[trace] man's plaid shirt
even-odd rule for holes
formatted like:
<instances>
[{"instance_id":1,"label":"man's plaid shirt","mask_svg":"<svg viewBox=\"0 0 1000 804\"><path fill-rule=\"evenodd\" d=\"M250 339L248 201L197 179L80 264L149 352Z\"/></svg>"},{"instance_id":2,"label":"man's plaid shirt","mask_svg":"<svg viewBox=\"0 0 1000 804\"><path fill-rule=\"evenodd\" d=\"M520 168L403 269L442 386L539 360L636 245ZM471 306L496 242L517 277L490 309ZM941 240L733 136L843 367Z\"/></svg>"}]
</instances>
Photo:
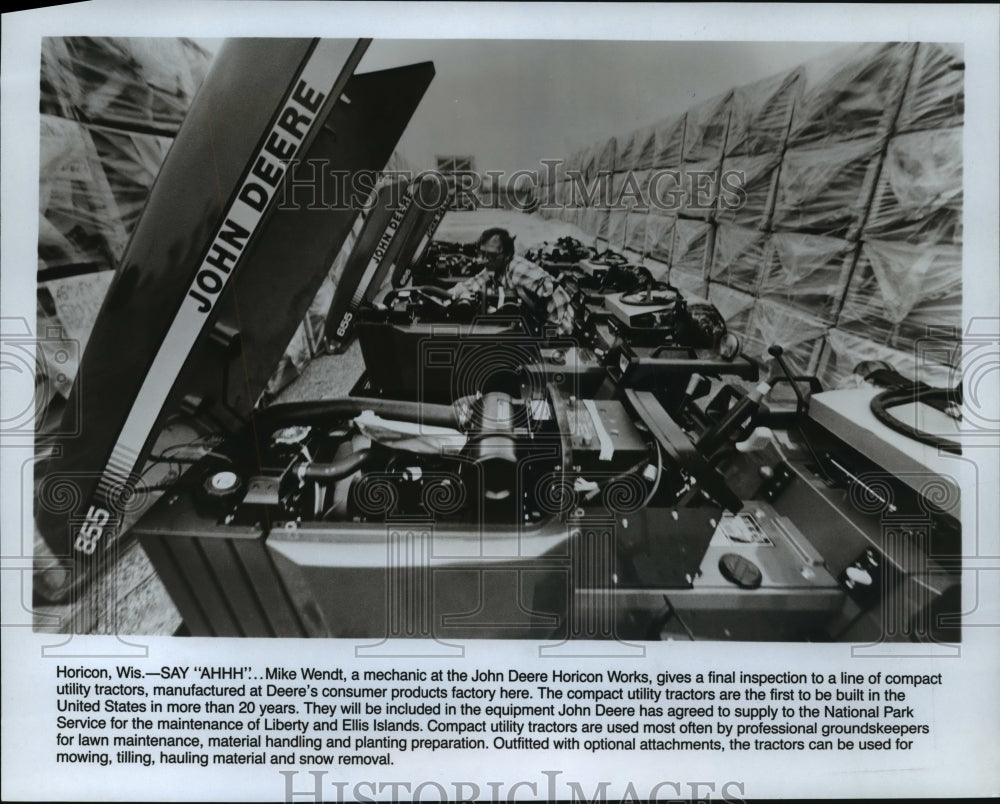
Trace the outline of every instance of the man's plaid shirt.
<instances>
[{"instance_id":1,"label":"man's plaid shirt","mask_svg":"<svg viewBox=\"0 0 1000 804\"><path fill-rule=\"evenodd\" d=\"M508 294L513 300L517 300L517 288L522 287L542 300L548 299L547 314L548 322L556 327L559 335L570 335L574 330L575 318L569 295L550 275L537 265L519 256L515 255L503 273L499 289L502 295ZM488 268L484 268L481 272L453 286L450 291L453 298L469 298L478 293L486 294L487 289L493 282L493 272Z\"/></svg>"}]
</instances>

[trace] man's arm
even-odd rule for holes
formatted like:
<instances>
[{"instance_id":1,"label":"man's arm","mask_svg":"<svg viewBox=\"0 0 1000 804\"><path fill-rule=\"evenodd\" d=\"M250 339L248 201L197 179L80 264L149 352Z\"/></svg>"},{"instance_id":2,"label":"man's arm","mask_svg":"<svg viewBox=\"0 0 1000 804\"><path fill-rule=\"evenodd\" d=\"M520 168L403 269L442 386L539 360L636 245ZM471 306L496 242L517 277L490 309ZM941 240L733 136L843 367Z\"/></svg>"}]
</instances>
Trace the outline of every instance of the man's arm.
<instances>
[{"instance_id":1,"label":"man's arm","mask_svg":"<svg viewBox=\"0 0 1000 804\"><path fill-rule=\"evenodd\" d=\"M456 284L449 289L449 293L453 299L471 299L477 294L485 291L487 280L487 270L485 269L479 273Z\"/></svg>"},{"instance_id":2,"label":"man's arm","mask_svg":"<svg viewBox=\"0 0 1000 804\"><path fill-rule=\"evenodd\" d=\"M511 267L513 280L522 284L541 299L549 299L546 310L548 323L554 325L560 335L571 335L575 329L575 314L569 294L554 278L538 265L520 257L515 257Z\"/></svg>"},{"instance_id":3,"label":"man's arm","mask_svg":"<svg viewBox=\"0 0 1000 804\"><path fill-rule=\"evenodd\" d=\"M573 334L575 330L575 312L569 295L566 290L553 280L554 289L548 305L548 321L556 326L559 335L566 336Z\"/></svg>"}]
</instances>

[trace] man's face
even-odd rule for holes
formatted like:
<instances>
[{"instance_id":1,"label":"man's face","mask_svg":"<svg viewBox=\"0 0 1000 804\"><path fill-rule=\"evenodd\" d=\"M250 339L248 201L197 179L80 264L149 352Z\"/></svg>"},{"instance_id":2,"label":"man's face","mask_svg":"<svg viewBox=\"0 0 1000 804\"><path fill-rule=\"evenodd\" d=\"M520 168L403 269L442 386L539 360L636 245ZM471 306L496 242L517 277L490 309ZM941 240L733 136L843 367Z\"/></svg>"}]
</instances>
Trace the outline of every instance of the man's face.
<instances>
[{"instance_id":1,"label":"man's face","mask_svg":"<svg viewBox=\"0 0 1000 804\"><path fill-rule=\"evenodd\" d=\"M479 245L477 257L480 263L494 272L501 270L506 264L502 241L499 236L494 235Z\"/></svg>"}]
</instances>

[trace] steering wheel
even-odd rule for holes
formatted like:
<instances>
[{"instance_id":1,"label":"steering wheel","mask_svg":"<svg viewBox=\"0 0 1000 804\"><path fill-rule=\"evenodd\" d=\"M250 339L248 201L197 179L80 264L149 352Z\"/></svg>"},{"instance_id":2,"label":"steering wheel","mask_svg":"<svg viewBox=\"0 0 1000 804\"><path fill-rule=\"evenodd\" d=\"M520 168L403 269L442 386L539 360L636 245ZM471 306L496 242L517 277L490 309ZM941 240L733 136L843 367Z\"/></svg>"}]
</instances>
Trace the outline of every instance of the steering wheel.
<instances>
[{"instance_id":1,"label":"steering wheel","mask_svg":"<svg viewBox=\"0 0 1000 804\"><path fill-rule=\"evenodd\" d=\"M675 303L682 298L680 292L671 285L660 285L623 294L621 298L622 303L638 306L651 305L661 305L669 303Z\"/></svg>"},{"instance_id":2,"label":"steering wheel","mask_svg":"<svg viewBox=\"0 0 1000 804\"><path fill-rule=\"evenodd\" d=\"M662 407L651 392L625 389L626 398L666 453L697 481L698 485L723 507L733 513L737 513L744 507L741 499L728 484L722 474L709 463L670 415Z\"/></svg>"}]
</instances>

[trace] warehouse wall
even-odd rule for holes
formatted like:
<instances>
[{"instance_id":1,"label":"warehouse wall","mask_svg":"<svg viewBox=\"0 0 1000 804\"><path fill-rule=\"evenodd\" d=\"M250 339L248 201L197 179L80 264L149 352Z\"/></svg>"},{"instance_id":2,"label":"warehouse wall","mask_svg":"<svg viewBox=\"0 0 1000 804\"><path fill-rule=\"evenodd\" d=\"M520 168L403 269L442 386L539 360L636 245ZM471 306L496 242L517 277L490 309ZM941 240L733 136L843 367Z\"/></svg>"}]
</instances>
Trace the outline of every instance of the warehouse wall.
<instances>
[{"instance_id":1,"label":"warehouse wall","mask_svg":"<svg viewBox=\"0 0 1000 804\"><path fill-rule=\"evenodd\" d=\"M951 385L960 356L957 335L961 325L963 59L960 46L904 43L852 46L779 75L732 90L664 118L657 124L606 139L570 154L555 170L539 174L540 215L567 221L648 263L684 291L709 297L744 341L745 351L762 360L771 344L784 346L796 370L818 373L826 388L849 382L854 365L865 359L883 359L934 384ZM735 192L737 174L743 197Z\"/></svg>"}]
</instances>

